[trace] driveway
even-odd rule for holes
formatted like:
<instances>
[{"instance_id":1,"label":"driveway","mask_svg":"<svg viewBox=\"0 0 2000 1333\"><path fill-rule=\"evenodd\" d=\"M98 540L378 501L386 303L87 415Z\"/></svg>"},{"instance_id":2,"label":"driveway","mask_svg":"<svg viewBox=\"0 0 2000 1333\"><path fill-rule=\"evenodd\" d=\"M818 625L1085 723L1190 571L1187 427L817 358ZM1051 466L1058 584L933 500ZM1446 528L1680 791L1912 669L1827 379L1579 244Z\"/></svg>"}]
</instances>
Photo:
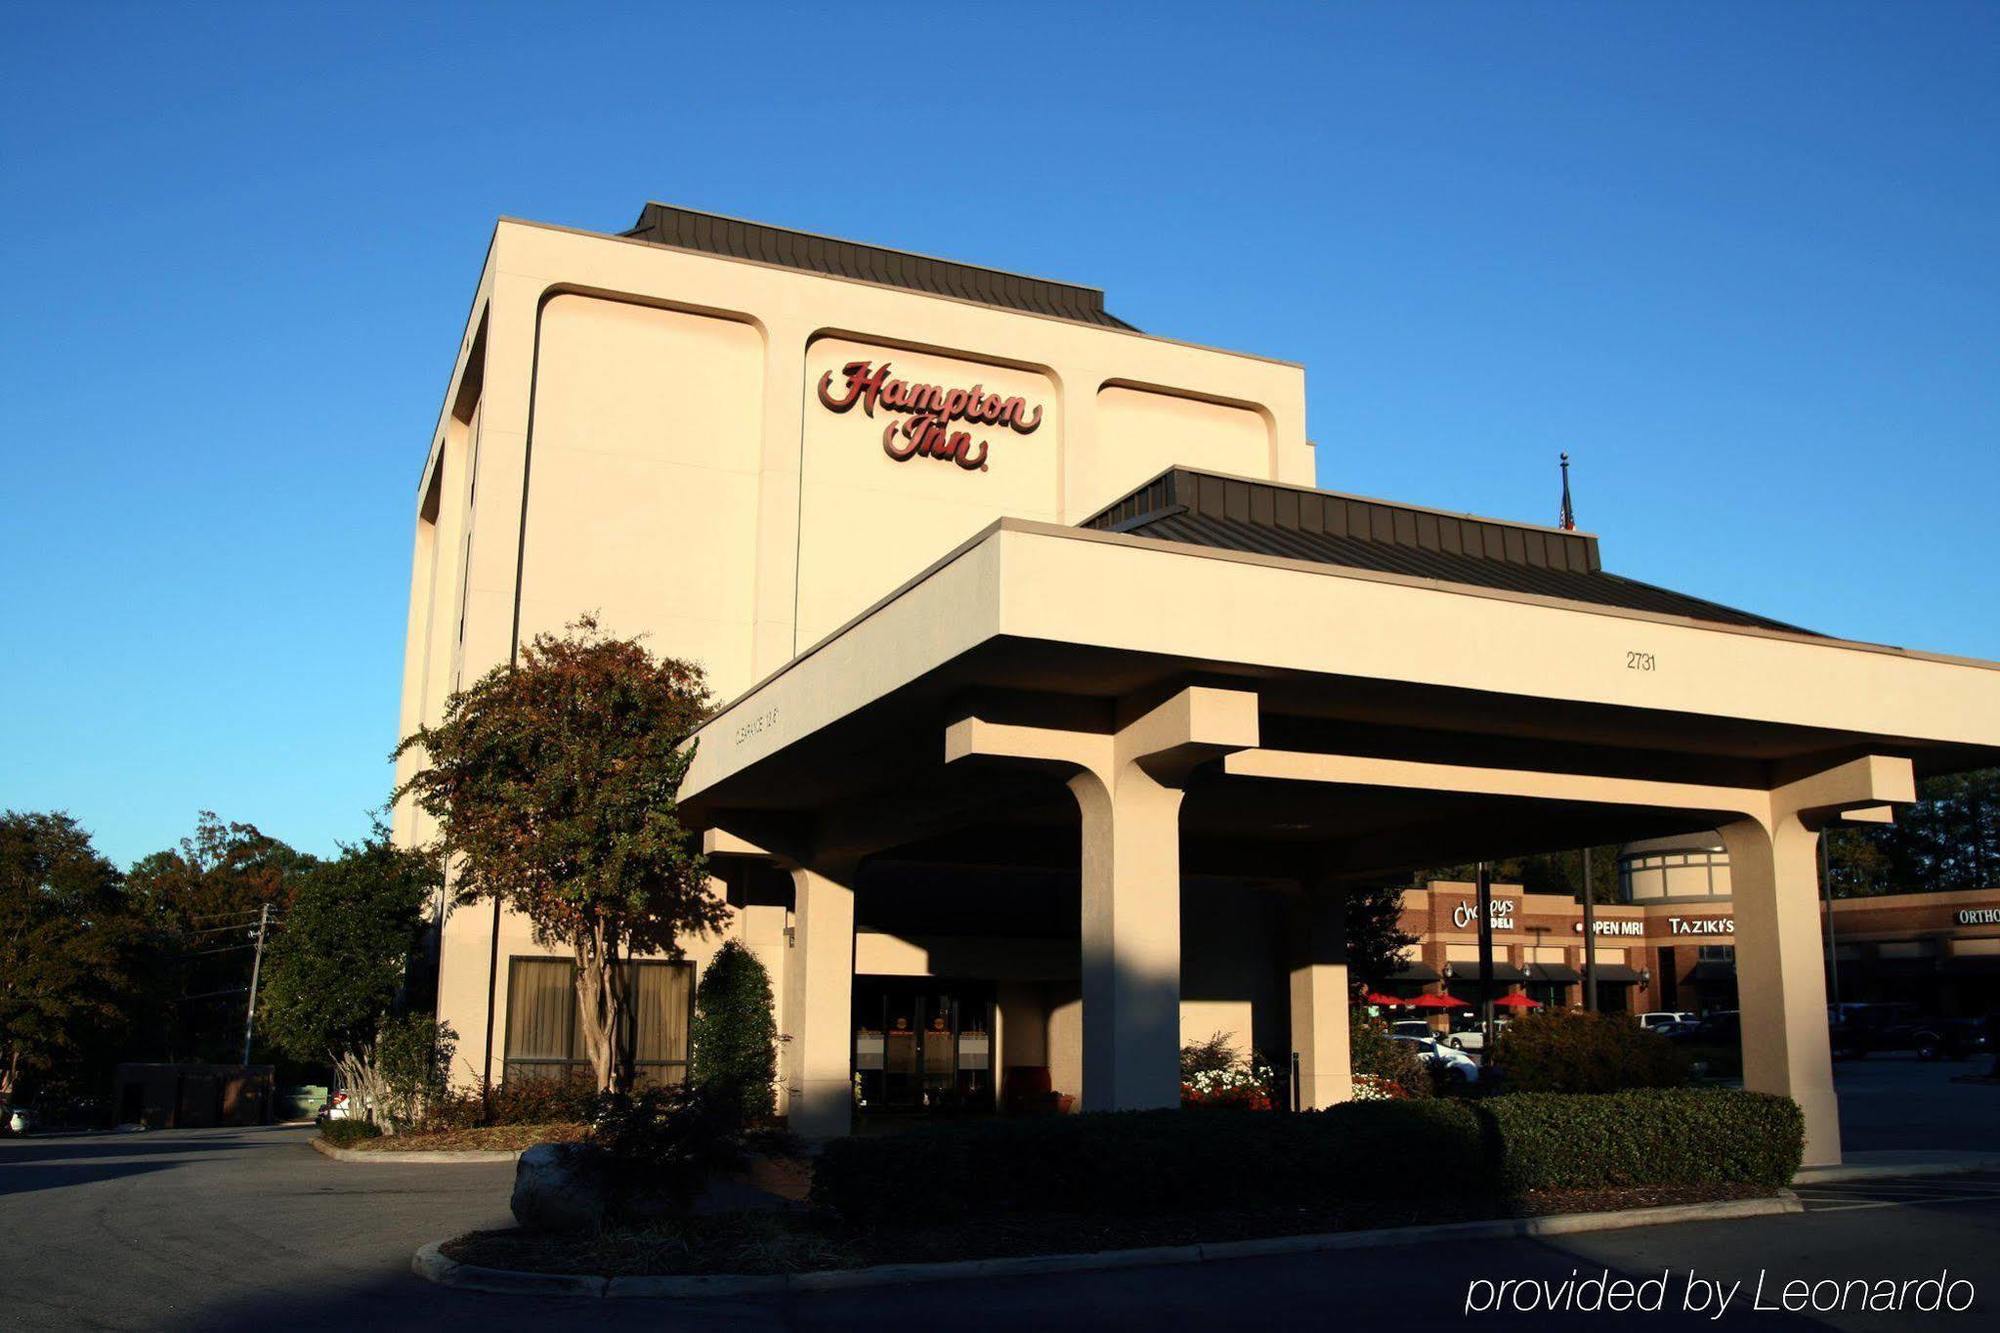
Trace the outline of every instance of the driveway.
<instances>
[{"instance_id":1,"label":"driveway","mask_svg":"<svg viewBox=\"0 0 2000 1333\"><path fill-rule=\"evenodd\" d=\"M1194 1266L914 1286L750 1303L519 1299L442 1289L408 1275L410 1253L422 1243L477 1227L506 1225L511 1166L395 1166L335 1164L310 1150L310 1130L262 1128L0 1141L0 1329L280 1329L310 1324L363 1333L402 1329L803 1328L1093 1329L1140 1325L1284 1328L1489 1326L1533 1328L1605 1318L1463 1314L1470 1279L1662 1274L1756 1278L1921 1278L1946 1268L1975 1282L1979 1304L1962 1321L2000 1316L2000 1184L1818 1190L1809 1215L1589 1234L1552 1241L1427 1245ZM1840 1070L1851 1136L1892 1148L1901 1122L1917 1125L1915 1146L1985 1147L2000 1089L1948 1084L1965 1067L1882 1060ZM1853 1329L1909 1327L1912 1315L1820 1314L1818 1324ZM1660 1313L1648 1325L1713 1328L1704 1316ZM1787 1315L1759 1314L1755 1323L1790 1323Z\"/></svg>"}]
</instances>

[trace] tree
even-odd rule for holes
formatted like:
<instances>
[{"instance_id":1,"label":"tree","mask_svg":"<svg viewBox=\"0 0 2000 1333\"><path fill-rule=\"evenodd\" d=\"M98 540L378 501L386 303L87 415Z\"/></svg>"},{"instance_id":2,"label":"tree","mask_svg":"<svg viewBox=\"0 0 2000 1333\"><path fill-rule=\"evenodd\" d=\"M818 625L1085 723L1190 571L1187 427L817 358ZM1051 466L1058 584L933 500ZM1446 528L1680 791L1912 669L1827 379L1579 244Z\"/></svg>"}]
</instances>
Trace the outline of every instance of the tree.
<instances>
[{"instance_id":1,"label":"tree","mask_svg":"<svg viewBox=\"0 0 2000 1333\"><path fill-rule=\"evenodd\" d=\"M766 1121L774 1114L777 1034L769 975L760 960L738 940L726 941L709 965L699 985L692 1027L693 1082L740 1101L746 1122Z\"/></svg>"},{"instance_id":2,"label":"tree","mask_svg":"<svg viewBox=\"0 0 2000 1333\"><path fill-rule=\"evenodd\" d=\"M1892 825L1837 826L1831 831L1828 852L1834 894L1844 897L1893 893L1985 889L2000 884L2000 769L1986 769L1924 780L1918 787L1918 801L1900 812Z\"/></svg>"},{"instance_id":3,"label":"tree","mask_svg":"<svg viewBox=\"0 0 2000 1333\"><path fill-rule=\"evenodd\" d=\"M58 1056L78 1051L92 1035L122 1024L132 984L131 963L146 934L115 867L94 848L89 834L66 814L7 812L0 816L0 1107L13 1100L25 1071L49 1068Z\"/></svg>"},{"instance_id":4,"label":"tree","mask_svg":"<svg viewBox=\"0 0 2000 1333\"><path fill-rule=\"evenodd\" d=\"M1401 929L1401 901L1405 886L1397 881L1358 886L1346 892L1344 916L1348 965L1355 984L1385 982L1404 966L1404 952L1417 942L1417 937Z\"/></svg>"},{"instance_id":5,"label":"tree","mask_svg":"<svg viewBox=\"0 0 2000 1333\"><path fill-rule=\"evenodd\" d=\"M587 615L560 636L540 634L526 647L517 666L499 666L448 700L442 721L402 740L395 755L419 751L426 763L400 790L435 819L455 864L457 902L494 899L526 915L539 945L567 949L575 960L579 1022L600 1090L624 1091L630 1084L629 1053L618 1050L627 1002L624 959L640 951L682 957L679 936L720 926L727 908L707 893L705 863L678 820L677 794L693 752L685 742L706 715L709 696L700 668L671 658L655 659L637 640L608 638Z\"/></svg>"},{"instance_id":6,"label":"tree","mask_svg":"<svg viewBox=\"0 0 2000 1333\"><path fill-rule=\"evenodd\" d=\"M442 879L435 858L393 846L379 822L366 842L342 848L341 855L298 876L283 928L270 942L260 997L266 1034L296 1059L331 1061L351 1095L388 1134L395 1131L395 1108L407 1102L385 1070L385 1037L405 974L406 960L421 938L426 907ZM407 1046L407 1033L396 1034Z\"/></svg>"},{"instance_id":7,"label":"tree","mask_svg":"<svg viewBox=\"0 0 2000 1333\"><path fill-rule=\"evenodd\" d=\"M143 1043L166 1058L233 1062L241 1058L242 1022L256 928L263 907L282 914L297 883L318 861L246 823L224 823L213 811L201 811L193 835L136 863L127 877L132 893L161 935L163 947L148 959L144 985L151 1003Z\"/></svg>"}]
</instances>

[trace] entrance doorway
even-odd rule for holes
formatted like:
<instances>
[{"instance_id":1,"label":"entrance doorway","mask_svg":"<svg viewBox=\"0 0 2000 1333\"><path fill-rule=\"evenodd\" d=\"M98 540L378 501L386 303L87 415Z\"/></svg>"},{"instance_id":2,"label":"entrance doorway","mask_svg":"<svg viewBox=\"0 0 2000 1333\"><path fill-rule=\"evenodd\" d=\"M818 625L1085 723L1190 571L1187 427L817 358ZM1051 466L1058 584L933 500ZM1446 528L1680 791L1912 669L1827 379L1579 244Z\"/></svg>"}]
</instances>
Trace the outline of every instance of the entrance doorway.
<instances>
[{"instance_id":1,"label":"entrance doorway","mask_svg":"<svg viewBox=\"0 0 2000 1333\"><path fill-rule=\"evenodd\" d=\"M994 1109L992 984L927 978L856 978L854 1058L860 1111L866 1112L950 1114Z\"/></svg>"}]
</instances>

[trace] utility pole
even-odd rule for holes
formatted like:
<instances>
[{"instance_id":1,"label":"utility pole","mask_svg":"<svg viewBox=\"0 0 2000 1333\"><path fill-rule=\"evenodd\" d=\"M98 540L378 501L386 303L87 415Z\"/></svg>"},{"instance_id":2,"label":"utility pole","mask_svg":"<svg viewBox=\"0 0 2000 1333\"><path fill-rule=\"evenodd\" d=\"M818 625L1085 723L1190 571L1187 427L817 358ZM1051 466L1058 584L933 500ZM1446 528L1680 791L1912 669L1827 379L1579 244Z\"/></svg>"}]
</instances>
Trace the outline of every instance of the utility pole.
<instances>
[{"instance_id":1,"label":"utility pole","mask_svg":"<svg viewBox=\"0 0 2000 1333\"><path fill-rule=\"evenodd\" d=\"M1477 950L1478 951L1480 1012L1484 1058L1490 1058L1493 1050L1493 1008L1492 999L1493 947L1491 911L1492 907L1491 882L1487 863L1480 861L1476 868Z\"/></svg>"},{"instance_id":2,"label":"utility pole","mask_svg":"<svg viewBox=\"0 0 2000 1333\"><path fill-rule=\"evenodd\" d=\"M1598 1008L1595 956L1594 895L1591 848L1582 848L1583 884L1582 918L1584 941L1583 966L1583 981L1586 1011L1595 1013Z\"/></svg>"},{"instance_id":3,"label":"utility pole","mask_svg":"<svg viewBox=\"0 0 2000 1333\"><path fill-rule=\"evenodd\" d=\"M261 969L261 959L265 945L270 912L270 905L266 902L261 908L253 959L253 972L250 986L246 1015L242 1063L246 1066L250 1063L255 1007Z\"/></svg>"}]
</instances>

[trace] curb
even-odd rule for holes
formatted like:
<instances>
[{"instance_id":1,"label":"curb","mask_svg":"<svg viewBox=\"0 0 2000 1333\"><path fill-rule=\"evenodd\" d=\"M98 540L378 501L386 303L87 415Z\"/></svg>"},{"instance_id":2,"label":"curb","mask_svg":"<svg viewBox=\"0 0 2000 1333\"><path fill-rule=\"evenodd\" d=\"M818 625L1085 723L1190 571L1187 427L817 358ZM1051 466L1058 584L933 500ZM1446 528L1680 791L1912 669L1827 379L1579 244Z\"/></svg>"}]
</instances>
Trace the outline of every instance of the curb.
<instances>
[{"instance_id":1,"label":"curb","mask_svg":"<svg viewBox=\"0 0 2000 1333\"><path fill-rule=\"evenodd\" d=\"M1882 1179L1949 1175L2000 1170L2000 1155L1967 1155L1959 1158L1927 1162L1881 1163L1863 1163L1801 1168L1794 1176L1793 1185L1816 1185Z\"/></svg>"},{"instance_id":2,"label":"curb","mask_svg":"<svg viewBox=\"0 0 2000 1333\"><path fill-rule=\"evenodd\" d=\"M817 1292L976 1278L1002 1278L1212 1262L1326 1251L1362 1249L1443 1240L1488 1240L1572 1234L1671 1224L1803 1213L1803 1203L1788 1189L1772 1197L1514 1219L1502 1219L1177 1246L931 1263L912 1263L788 1274L603 1277L593 1275L539 1273L465 1265L442 1254L440 1241L425 1245L412 1256L412 1272L430 1281L455 1288L508 1294L680 1299L777 1295L789 1292Z\"/></svg>"},{"instance_id":3,"label":"curb","mask_svg":"<svg viewBox=\"0 0 2000 1333\"><path fill-rule=\"evenodd\" d=\"M312 1147L321 1154L337 1162L400 1165L516 1162L521 1155L521 1151L497 1150L474 1150L452 1151L432 1150L412 1151L344 1149L330 1144L316 1136L310 1140Z\"/></svg>"}]
</instances>

